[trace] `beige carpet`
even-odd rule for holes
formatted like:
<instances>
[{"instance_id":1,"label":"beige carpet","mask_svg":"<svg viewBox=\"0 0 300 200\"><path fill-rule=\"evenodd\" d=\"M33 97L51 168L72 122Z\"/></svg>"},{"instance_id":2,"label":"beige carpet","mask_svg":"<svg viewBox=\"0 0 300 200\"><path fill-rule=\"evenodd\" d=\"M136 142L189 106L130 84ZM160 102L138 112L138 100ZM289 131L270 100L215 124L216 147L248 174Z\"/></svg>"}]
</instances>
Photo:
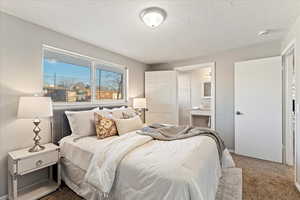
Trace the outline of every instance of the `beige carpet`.
<instances>
[{"instance_id":1,"label":"beige carpet","mask_svg":"<svg viewBox=\"0 0 300 200\"><path fill-rule=\"evenodd\" d=\"M242 168L243 178L243 200L300 200L300 194L295 187L293 181L293 168L285 166L280 164L241 156L233 155L235 161L237 165L237 167ZM61 190L53 193L41 199L43 200L81 200L81 198L79 197L66 186L62 186ZM229 184L229 187L234 187L234 185ZM229 191L227 187L223 190ZM224 198L229 196L227 195L221 197ZM238 179L234 180L237 181Z\"/></svg>"},{"instance_id":2,"label":"beige carpet","mask_svg":"<svg viewBox=\"0 0 300 200\"><path fill-rule=\"evenodd\" d=\"M241 156L233 155L235 161L237 166L238 167L243 169L243 200L300 200L300 194L294 185L294 171L292 167L288 167L284 165L267 161L260 160Z\"/></svg>"}]
</instances>

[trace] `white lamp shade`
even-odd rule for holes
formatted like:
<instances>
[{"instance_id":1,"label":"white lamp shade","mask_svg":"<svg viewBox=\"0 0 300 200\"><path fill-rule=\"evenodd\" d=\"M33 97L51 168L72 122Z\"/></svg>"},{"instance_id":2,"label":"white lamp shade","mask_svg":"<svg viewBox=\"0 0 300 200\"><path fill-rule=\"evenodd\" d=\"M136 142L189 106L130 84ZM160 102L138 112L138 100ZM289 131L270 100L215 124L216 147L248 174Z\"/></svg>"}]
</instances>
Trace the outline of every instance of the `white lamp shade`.
<instances>
[{"instance_id":1,"label":"white lamp shade","mask_svg":"<svg viewBox=\"0 0 300 200\"><path fill-rule=\"evenodd\" d=\"M147 108L146 98L134 98L133 101L133 108L141 109L142 108Z\"/></svg>"},{"instance_id":2,"label":"white lamp shade","mask_svg":"<svg viewBox=\"0 0 300 200\"><path fill-rule=\"evenodd\" d=\"M52 103L52 101L50 97L37 97L33 96L35 97L20 97L19 101L18 114L18 118L26 119L45 118L53 116Z\"/></svg>"}]
</instances>

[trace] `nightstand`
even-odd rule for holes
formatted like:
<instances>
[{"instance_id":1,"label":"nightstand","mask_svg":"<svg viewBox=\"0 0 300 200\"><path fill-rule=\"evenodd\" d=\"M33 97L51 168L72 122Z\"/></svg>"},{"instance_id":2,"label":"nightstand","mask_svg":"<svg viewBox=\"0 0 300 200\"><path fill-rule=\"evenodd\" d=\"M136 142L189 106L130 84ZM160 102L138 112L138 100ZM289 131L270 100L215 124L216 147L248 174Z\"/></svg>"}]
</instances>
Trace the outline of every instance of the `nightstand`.
<instances>
[{"instance_id":1,"label":"nightstand","mask_svg":"<svg viewBox=\"0 0 300 200\"><path fill-rule=\"evenodd\" d=\"M45 145L45 149L39 152L33 152L35 153L28 152L29 148L19 150L8 153L8 172L9 170L8 179L8 196L9 200L29 200L38 199L58 189L61 183L60 167L60 151L59 146L50 143ZM45 168L49 168L49 176L48 180L41 181L18 191L18 177L22 176L26 174L40 170ZM57 183L53 179L53 165L57 164Z\"/></svg>"}]
</instances>

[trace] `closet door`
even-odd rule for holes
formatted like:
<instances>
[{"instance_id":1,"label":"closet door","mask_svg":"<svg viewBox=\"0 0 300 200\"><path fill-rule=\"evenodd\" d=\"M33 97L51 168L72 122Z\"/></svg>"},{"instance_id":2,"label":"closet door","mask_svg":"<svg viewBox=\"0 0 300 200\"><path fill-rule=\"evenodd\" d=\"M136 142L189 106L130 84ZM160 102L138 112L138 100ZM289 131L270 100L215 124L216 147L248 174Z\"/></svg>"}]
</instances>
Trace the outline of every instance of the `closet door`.
<instances>
[{"instance_id":1,"label":"closet door","mask_svg":"<svg viewBox=\"0 0 300 200\"><path fill-rule=\"evenodd\" d=\"M146 111L146 124L157 123L178 124L178 114L177 91L177 71L152 71L150 72L145 72L145 96L147 100L147 105L148 111Z\"/></svg>"},{"instance_id":2,"label":"closet door","mask_svg":"<svg viewBox=\"0 0 300 200\"><path fill-rule=\"evenodd\" d=\"M235 150L237 154L278 162L282 162L282 66L281 57L271 57L273 58L268 58L243 62L235 63Z\"/></svg>"}]
</instances>

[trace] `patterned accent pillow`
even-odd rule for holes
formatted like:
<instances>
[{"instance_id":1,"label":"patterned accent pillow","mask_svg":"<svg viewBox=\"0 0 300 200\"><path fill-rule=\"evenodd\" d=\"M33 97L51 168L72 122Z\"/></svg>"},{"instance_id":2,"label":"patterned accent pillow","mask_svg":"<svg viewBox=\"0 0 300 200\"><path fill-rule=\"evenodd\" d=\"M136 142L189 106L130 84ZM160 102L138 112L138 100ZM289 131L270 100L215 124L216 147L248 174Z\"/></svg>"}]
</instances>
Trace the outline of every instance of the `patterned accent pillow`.
<instances>
[{"instance_id":1,"label":"patterned accent pillow","mask_svg":"<svg viewBox=\"0 0 300 200\"><path fill-rule=\"evenodd\" d=\"M123 118L124 119L129 119L134 117L138 115L137 114L136 112L122 112Z\"/></svg>"},{"instance_id":2,"label":"patterned accent pillow","mask_svg":"<svg viewBox=\"0 0 300 200\"><path fill-rule=\"evenodd\" d=\"M94 113L95 121L96 130L97 136L98 139L102 139L113 136L118 134L117 128L114 120L110 118L104 117L101 115L97 113Z\"/></svg>"}]
</instances>

